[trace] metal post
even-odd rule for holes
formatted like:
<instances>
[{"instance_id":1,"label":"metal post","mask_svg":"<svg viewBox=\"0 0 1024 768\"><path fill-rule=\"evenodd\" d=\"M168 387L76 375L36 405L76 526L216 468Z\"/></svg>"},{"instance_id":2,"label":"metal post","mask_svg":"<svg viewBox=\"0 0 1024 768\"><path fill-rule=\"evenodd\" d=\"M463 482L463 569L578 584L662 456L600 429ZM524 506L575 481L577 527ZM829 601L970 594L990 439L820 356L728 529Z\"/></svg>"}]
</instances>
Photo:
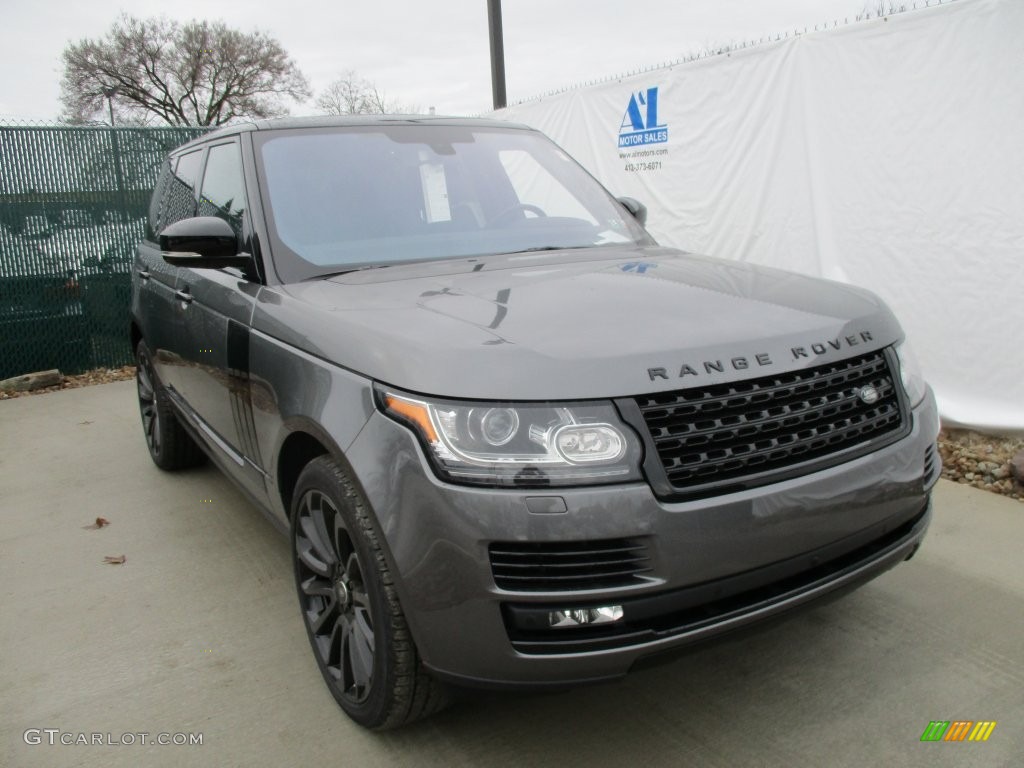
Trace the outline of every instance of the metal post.
<instances>
[{"instance_id":1,"label":"metal post","mask_svg":"<svg viewBox=\"0 0 1024 768\"><path fill-rule=\"evenodd\" d=\"M114 120L112 104L112 98L117 92L115 88L104 88L102 91L108 102L108 108L110 120L110 124L113 129L114 126Z\"/></svg>"},{"instance_id":2,"label":"metal post","mask_svg":"<svg viewBox=\"0 0 1024 768\"><path fill-rule=\"evenodd\" d=\"M117 198L121 211L121 217L127 216L127 198L122 168L120 144L118 133L114 125L114 119L112 105L112 98L117 92L116 88L103 88L103 95L107 98L112 132L111 133L112 165L114 169L117 188Z\"/></svg>"},{"instance_id":3,"label":"metal post","mask_svg":"<svg viewBox=\"0 0 1024 768\"><path fill-rule=\"evenodd\" d=\"M493 108L497 110L507 106L506 95L501 8L501 0L488 0L488 13L492 82L492 88Z\"/></svg>"}]
</instances>

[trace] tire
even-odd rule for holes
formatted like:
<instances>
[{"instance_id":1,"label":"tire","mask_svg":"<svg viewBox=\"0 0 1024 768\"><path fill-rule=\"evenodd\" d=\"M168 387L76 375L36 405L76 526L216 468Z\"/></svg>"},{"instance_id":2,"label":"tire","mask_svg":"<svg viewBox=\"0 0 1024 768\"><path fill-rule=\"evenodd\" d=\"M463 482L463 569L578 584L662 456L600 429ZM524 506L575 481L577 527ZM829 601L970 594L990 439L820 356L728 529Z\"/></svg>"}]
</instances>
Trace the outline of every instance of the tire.
<instances>
[{"instance_id":1,"label":"tire","mask_svg":"<svg viewBox=\"0 0 1024 768\"><path fill-rule=\"evenodd\" d=\"M144 341L140 341L136 349L136 377L140 414L147 445L153 462L161 469L171 471L192 467L203 463L205 456L199 447L178 421L166 392L157 380L149 351Z\"/></svg>"},{"instance_id":2,"label":"tire","mask_svg":"<svg viewBox=\"0 0 1024 768\"><path fill-rule=\"evenodd\" d=\"M386 730L416 721L443 708L449 702L447 689L425 671L410 633L367 505L349 477L330 456L319 456L306 466L297 481L291 511L292 549L297 591L304 623L320 672L338 704L352 720L369 729Z\"/></svg>"}]
</instances>

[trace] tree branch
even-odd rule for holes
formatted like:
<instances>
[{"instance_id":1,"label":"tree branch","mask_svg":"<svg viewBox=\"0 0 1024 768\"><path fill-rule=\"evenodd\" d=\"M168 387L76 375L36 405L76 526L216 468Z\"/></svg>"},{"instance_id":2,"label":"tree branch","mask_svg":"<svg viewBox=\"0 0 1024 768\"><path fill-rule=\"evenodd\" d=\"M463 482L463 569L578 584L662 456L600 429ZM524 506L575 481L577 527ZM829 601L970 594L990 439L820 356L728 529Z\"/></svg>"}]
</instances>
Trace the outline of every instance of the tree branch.
<instances>
[{"instance_id":1,"label":"tree branch","mask_svg":"<svg viewBox=\"0 0 1024 768\"><path fill-rule=\"evenodd\" d=\"M229 28L221 22L193 21L183 25L162 18L142 20L123 14L102 39L70 43L63 52L62 102L69 117L83 121L105 113L105 93L116 90L111 103L117 105L119 113L138 118L150 113L169 125L218 125L239 117L269 117L287 113L284 100L300 100L309 96L308 81L277 41L261 32L247 34Z\"/></svg>"}]
</instances>

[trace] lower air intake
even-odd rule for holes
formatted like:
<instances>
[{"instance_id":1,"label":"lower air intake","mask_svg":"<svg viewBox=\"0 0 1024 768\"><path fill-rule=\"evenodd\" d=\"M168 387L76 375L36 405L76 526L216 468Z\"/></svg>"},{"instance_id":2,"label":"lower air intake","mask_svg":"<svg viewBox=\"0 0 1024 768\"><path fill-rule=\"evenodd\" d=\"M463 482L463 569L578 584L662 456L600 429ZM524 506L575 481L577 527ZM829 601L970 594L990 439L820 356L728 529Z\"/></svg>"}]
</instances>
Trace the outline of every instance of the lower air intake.
<instances>
[{"instance_id":1,"label":"lower air intake","mask_svg":"<svg viewBox=\"0 0 1024 768\"><path fill-rule=\"evenodd\" d=\"M650 570L647 546L640 541L623 539L569 542L512 542L491 544L489 550L492 571L496 585L505 590L535 592L539 591L566 592L627 586L638 583L644 573Z\"/></svg>"}]
</instances>

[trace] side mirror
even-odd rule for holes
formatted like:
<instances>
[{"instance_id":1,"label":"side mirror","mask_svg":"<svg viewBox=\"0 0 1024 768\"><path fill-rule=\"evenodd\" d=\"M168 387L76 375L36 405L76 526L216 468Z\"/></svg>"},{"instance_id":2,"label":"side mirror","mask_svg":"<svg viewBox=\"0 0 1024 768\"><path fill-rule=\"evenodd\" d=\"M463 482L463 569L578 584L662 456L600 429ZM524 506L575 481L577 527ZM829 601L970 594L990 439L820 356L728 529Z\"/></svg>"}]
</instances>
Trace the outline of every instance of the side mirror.
<instances>
[{"instance_id":1,"label":"side mirror","mask_svg":"<svg viewBox=\"0 0 1024 768\"><path fill-rule=\"evenodd\" d=\"M175 266L197 268L244 267L251 263L251 255L238 252L238 241L233 229L225 220L215 217L197 217L182 220L169 225L160 232L159 243L165 261Z\"/></svg>"},{"instance_id":2,"label":"side mirror","mask_svg":"<svg viewBox=\"0 0 1024 768\"><path fill-rule=\"evenodd\" d=\"M647 207L635 199L630 197L618 197L617 200L637 221L641 226L645 226L647 217Z\"/></svg>"}]
</instances>

